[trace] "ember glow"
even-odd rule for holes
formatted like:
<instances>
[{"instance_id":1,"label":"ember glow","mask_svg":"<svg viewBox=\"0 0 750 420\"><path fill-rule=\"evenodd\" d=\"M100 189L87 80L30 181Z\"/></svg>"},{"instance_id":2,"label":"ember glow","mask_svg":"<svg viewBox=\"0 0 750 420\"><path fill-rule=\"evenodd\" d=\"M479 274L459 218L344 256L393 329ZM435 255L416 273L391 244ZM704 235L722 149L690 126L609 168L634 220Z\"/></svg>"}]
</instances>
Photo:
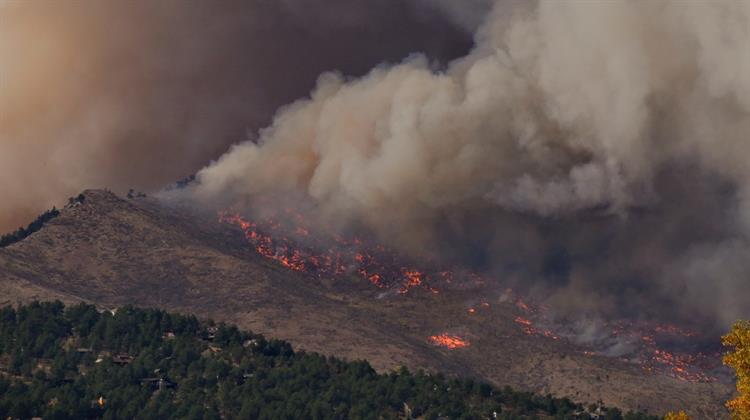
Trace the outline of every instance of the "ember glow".
<instances>
[{"instance_id":1,"label":"ember glow","mask_svg":"<svg viewBox=\"0 0 750 420\"><path fill-rule=\"evenodd\" d=\"M526 302L520 297L514 293L513 289L505 289L505 296L510 297L516 308L524 314L523 316L517 316L514 320L526 335L539 336L549 338L557 341L560 337L554 333L549 329L541 328L535 325L535 321L532 321L532 318L536 320L544 320L546 311L544 306L531 304Z\"/></svg>"},{"instance_id":2,"label":"ember glow","mask_svg":"<svg viewBox=\"0 0 750 420\"><path fill-rule=\"evenodd\" d=\"M242 230L246 238L258 254L294 271L303 272L319 277L335 277L347 274L355 274L380 289L393 289L399 294L405 294L416 288L435 294L439 291L432 286L433 280L451 282L454 274L446 271L431 273L401 264L394 253L378 245L368 246L359 238L345 238L339 235L331 235L311 234L311 228L305 225L303 216L294 210L286 209L280 218L269 217L262 220L251 221L236 213L225 211L219 212L219 222L236 225Z\"/></svg>"},{"instance_id":3,"label":"ember glow","mask_svg":"<svg viewBox=\"0 0 750 420\"><path fill-rule=\"evenodd\" d=\"M664 374L680 380L692 382L714 382L716 378L706 373L717 368L720 363L720 354L691 351L669 351L660 343L680 341L688 343L698 337L698 333L673 325L641 322L617 321L604 326L611 341L628 344L634 349L626 355L620 356L622 360L640 365L643 370L650 373ZM549 329L537 327L537 324L551 325L543 305L536 305L522 300L511 289L507 289L504 294L511 297L512 301L521 314L513 320L526 335L546 337L557 341L563 333L556 333ZM583 351L584 355L591 357L597 355L606 356L606 352L602 352L597 348Z\"/></svg>"},{"instance_id":4,"label":"ember glow","mask_svg":"<svg viewBox=\"0 0 750 420\"><path fill-rule=\"evenodd\" d=\"M551 331L551 330L540 328L535 327L532 321L524 317L518 316L514 320L521 328L524 333L528 335L537 335L549 338L554 340L558 340L560 338Z\"/></svg>"},{"instance_id":5,"label":"ember glow","mask_svg":"<svg viewBox=\"0 0 750 420\"><path fill-rule=\"evenodd\" d=\"M442 334L430 336L429 340L435 345L447 348L452 350L454 349L467 347L471 344L467 341L458 336L445 333Z\"/></svg>"},{"instance_id":6,"label":"ember glow","mask_svg":"<svg viewBox=\"0 0 750 420\"><path fill-rule=\"evenodd\" d=\"M479 309L481 309L485 310L489 308L490 308L490 304L487 302L481 302L480 306L479 304ZM478 311L477 307L473 306L472 306L467 309L467 311L468 313L474 315L472 314L476 314Z\"/></svg>"},{"instance_id":7,"label":"ember glow","mask_svg":"<svg viewBox=\"0 0 750 420\"><path fill-rule=\"evenodd\" d=\"M346 238L339 235L321 235L306 224L303 216L293 210L284 210L280 218L271 217L260 220L249 220L236 213L225 211L219 214L219 221L238 226L258 254L289 269L318 277L336 277L354 274L377 288L398 295L404 295L414 290L420 290L430 293L438 293L437 285L457 287L464 283L479 286L487 284L487 279L473 271L461 277L461 283L456 282L456 272L439 266L432 271L418 268L414 265L405 264L397 253L377 244L368 244L360 238ZM664 374L684 381L713 381L716 380L705 372L713 368L718 356L697 352L675 352L666 350L660 343L677 339L690 340L696 337L696 333L668 324L649 324L621 321L605 325L611 340L627 343L635 349L620 359L640 365L646 372ZM573 337L548 317L546 306L524 299L510 288L504 290L502 301L512 304L518 313L514 321L524 334L557 341L562 337ZM469 342L455 335L441 334L428 337L431 343L450 349L469 346ZM467 307L467 314L474 315L491 307L487 301ZM583 353L588 356L607 355L606 345L600 348L594 345ZM421 266L438 266L428 263Z\"/></svg>"},{"instance_id":8,"label":"ember glow","mask_svg":"<svg viewBox=\"0 0 750 420\"><path fill-rule=\"evenodd\" d=\"M662 373L680 380L692 382L715 382L716 378L706 373L717 368L720 364L720 352L705 352L669 351L661 346L660 342L689 341L697 337L698 333L669 324L636 323L621 321L610 325L611 336L634 344L637 349L635 353L623 359L640 364L644 371Z\"/></svg>"}]
</instances>

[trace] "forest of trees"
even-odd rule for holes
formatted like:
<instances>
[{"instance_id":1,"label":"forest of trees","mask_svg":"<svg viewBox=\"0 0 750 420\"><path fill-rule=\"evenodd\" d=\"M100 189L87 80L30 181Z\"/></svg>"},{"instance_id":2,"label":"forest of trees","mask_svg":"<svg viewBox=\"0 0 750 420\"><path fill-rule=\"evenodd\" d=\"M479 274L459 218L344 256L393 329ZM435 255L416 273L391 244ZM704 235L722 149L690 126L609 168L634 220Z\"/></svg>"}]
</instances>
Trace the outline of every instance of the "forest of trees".
<instances>
[{"instance_id":1,"label":"forest of trees","mask_svg":"<svg viewBox=\"0 0 750 420\"><path fill-rule=\"evenodd\" d=\"M21 227L14 232L4 235L0 237L0 248L8 246L24 239L33 233L38 231L45 223L61 214L57 209L53 207L54 208L45 212L39 216L25 228Z\"/></svg>"},{"instance_id":2,"label":"forest of trees","mask_svg":"<svg viewBox=\"0 0 750 420\"><path fill-rule=\"evenodd\" d=\"M585 408L568 400L497 388L469 379L455 379L402 369L379 375L366 361L346 361L313 353L295 352L288 343L241 331L235 327L153 309L121 308L113 313L85 304L67 307L59 302L35 303L17 308L7 307L0 309L0 418L28 418L38 416L45 419L90 418L154 418L218 419L283 418L337 419L354 418L498 418L502 419L551 418L557 419L590 418ZM618 409L603 409L605 419L643 419L656 418L634 413L622 414Z\"/></svg>"},{"instance_id":3,"label":"forest of trees","mask_svg":"<svg viewBox=\"0 0 750 420\"><path fill-rule=\"evenodd\" d=\"M54 207L50 210L46 211L40 215L26 227L19 227L16 231L0 236L0 248L6 247L10 245L21 241L42 228L49 221L60 215L60 211ZM77 196L68 198L68 206L82 203L85 201L85 197L82 193Z\"/></svg>"}]
</instances>

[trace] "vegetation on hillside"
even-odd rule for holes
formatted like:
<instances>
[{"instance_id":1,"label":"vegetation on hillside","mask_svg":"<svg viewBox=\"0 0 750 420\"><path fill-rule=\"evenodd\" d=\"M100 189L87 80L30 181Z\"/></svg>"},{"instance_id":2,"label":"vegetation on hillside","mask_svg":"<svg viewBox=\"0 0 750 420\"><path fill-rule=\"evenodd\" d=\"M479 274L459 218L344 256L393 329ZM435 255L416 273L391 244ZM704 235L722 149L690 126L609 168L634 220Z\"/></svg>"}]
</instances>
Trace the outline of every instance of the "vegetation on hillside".
<instances>
[{"instance_id":1,"label":"vegetation on hillside","mask_svg":"<svg viewBox=\"0 0 750 420\"><path fill-rule=\"evenodd\" d=\"M568 400L497 388L468 379L455 379L402 369L386 374L377 374L366 361L349 362L316 354L294 351L288 343L241 331L235 327L153 309L121 308L113 313L82 304L65 308L61 302L31 304L14 309L10 307L0 308L0 418L25 418L40 416L46 419L84 418L187 418L191 419L248 418L426 418L485 418L518 419L528 418L587 419L595 408L603 419L645 419L654 417L598 407L587 409Z\"/></svg>"},{"instance_id":2,"label":"vegetation on hillside","mask_svg":"<svg viewBox=\"0 0 750 420\"><path fill-rule=\"evenodd\" d=\"M40 215L26 227L19 227L16 231L0 236L0 248L6 247L12 244L19 242L23 240L32 234L40 230L46 223L60 215L60 211L54 207L50 210L46 211ZM85 201L85 196L82 194L68 199L68 203L66 207L78 205Z\"/></svg>"},{"instance_id":3,"label":"vegetation on hillside","mask_svg":"<svg viewBox=\"0 0 750 420\"><path fill-rule=\"evenodd\" d=\"M60 213L57 209L53 207L54 208L45 212L39 216L25 228L21 227L15 231L0 237L0 248L5 247L22 240L41 229L44 224L50 220L58 216Z\"/></svg>"}]
</instances>

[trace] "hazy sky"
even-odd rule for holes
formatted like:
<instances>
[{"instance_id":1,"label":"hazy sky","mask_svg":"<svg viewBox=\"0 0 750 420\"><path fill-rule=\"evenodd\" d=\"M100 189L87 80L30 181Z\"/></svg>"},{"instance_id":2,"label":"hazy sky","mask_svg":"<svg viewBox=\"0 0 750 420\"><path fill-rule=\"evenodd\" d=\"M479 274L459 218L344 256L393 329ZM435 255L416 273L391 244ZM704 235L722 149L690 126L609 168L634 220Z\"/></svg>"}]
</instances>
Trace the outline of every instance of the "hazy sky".
<instances>
[{"instance_id":1,"label":"hazy sky","mask_svg":"<svg viewBox=\"0 0 750 420\"><path fill-rule=\"evenodd\" d=\"M155 189L200 170L198 196L211 200L293 192L317 203L322 213L342 225L354 221L404 251L430 249L446 259L456 258L543 293L559 314L596 317L604 313L649 318L666 315L685 320L701 319L721 328L735 318L750 316L750 165L750 1L640 1L364 0L146 1L108 2L6 1L0 11L0 230L11 229L86 187Z\"/></svg>"},{"instance_id":2,"label":"hazy sky","mask_svg":"<svg viewBox=\"0 0 750 420\"><path fill-rule=\"evenodd\" d=\"M452 2L425 0L356 0L148 1L104 2L93 0L65 1L4 0L0 9L0 218L0 232L28 223L35 215L85 188L155 189L198 170L227 150L228 146L267 124L278 107L310 92L320 72L337 69L347 75L361 75L380 62L398 62L413 52L424 52L435 60L444 61L465 54L471 46L472 27L480 22L486 1L476 0L459 14L447 14Z\"/></svg>"}]
</instances>

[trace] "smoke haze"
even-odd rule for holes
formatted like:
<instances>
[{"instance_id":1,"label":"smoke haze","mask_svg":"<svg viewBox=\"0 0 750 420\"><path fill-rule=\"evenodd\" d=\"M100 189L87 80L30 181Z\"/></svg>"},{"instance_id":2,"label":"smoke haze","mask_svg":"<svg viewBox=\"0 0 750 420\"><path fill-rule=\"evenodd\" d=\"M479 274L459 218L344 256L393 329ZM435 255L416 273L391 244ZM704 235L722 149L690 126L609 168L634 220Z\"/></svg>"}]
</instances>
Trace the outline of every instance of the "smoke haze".
<instances>
[{"instance_id":1,"label":"smoke haze","mask_svg":"<svg viewBox=\"0 0 750 420\"><path fill-rule=\"evenodd\" d=\"M458 18L448 15L431 0L329 0L319 3L304 0L200 1L151 1L103 2L92 0L69 2L36 2L4 0L0 4L0 231L4 232L31 221L37 214L85 188L109 187L121 192L131 187L151 191L192 173L227 150L228 145L243 139L247 130L254 131L267 124L277 107L309 92L320 72L336 68L346 75L361 75L381 61L397 62L413 52L425 51L431 60L445 61L468 52L476 11Z\"/></svg>"},{"instance_id":2,"label":"smoke haze","mask_svg":"<svg viewBox=\"0 0 750 420\"><path fill-rule=\"evenodd\" d=\"M195 195L204 200L238 202L262 195L301 195L314 202L319 213L337 227L362 223L388 243L415 254L427 250L442 257L464 261L544 295L560 315L661 317L704 322L719 327L750 313L748 228L750 221L750 1L703 2L495 2L475 37L474 50L446 67L436 66L428 56L414 55L396 65L380 65L361 78L350 79L335 71L322 74L310 96L279 109L270 125L199 172ZM455 2L437 2L458 24L470 27L478 15L455 9ZM470 11L483 9L481 0Z\"/></svg>"}]
</instances>

